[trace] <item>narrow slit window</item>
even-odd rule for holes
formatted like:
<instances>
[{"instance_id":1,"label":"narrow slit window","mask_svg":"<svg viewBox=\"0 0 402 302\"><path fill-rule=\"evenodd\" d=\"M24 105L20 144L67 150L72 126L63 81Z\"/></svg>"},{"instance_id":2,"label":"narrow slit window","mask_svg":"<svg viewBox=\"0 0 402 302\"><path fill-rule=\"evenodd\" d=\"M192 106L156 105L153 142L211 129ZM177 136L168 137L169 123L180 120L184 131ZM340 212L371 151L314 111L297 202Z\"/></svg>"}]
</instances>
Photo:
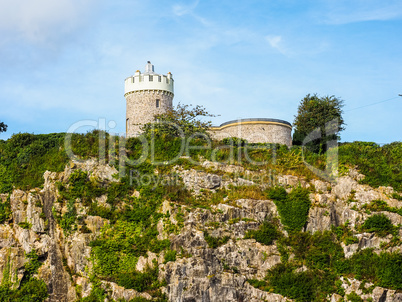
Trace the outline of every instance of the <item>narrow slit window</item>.
<instances>
[{"instance_id":1,"label":"narrow slit window","mask_svg":"<svg viewBox=\"0 0 402 302\"><path fill-rule=\"evenodd\" d=\"M160 106L160 100L158 99L156 99L156 108L159 108Z\"/></svg>"}]
</instances>

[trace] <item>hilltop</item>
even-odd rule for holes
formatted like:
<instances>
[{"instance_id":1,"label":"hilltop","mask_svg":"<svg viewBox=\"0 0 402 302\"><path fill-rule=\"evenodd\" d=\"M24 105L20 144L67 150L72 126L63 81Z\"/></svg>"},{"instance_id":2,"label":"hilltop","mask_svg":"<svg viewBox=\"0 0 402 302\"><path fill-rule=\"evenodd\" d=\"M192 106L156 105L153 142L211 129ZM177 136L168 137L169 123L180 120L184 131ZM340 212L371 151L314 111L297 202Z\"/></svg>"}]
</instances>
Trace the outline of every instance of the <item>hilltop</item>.
<instances>
[{"instance_id":1,"label":"hilltop","mask_svg":"<svg viewBox=\"0 0 402 302\"><path fill-rule=\"evenodd\" d=\"M152 146L140 138L125 139L94 131L89 133L68 135L61 133L45 135L17 134L6 141L0 141L0 301L113 301L402 301L402 240L402 172L402 143L394 143L380 147L374 143L362 142L346 143L321 155L302 151L300 147L289 148L283 145L251 144L239 139L208 142L199 137L184 141L180 138L156 137Z\"/></svg>"}]
</instances>

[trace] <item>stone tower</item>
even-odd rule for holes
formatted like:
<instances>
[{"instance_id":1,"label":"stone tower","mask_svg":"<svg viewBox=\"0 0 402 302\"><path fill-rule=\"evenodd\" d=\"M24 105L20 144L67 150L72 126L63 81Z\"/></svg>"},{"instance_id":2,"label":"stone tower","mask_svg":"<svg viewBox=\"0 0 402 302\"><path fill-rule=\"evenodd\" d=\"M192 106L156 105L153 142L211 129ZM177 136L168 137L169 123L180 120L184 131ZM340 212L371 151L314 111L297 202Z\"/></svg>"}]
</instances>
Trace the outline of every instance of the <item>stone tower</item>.
<instances>
[{"instance_id":1,"label":"stone tower","mask_svg":"<svg viewBox=\"0 0 402 302\"><path fill-rule=\"evenodd\" d=\"M154 121L154 116L157 114L162 114L172 107L172 102L174 94L174 81L170 72L166 75L158 74L154 72L154 67L149 60L145 67L145 72L141 73L138 69L134 75L125 79L125 93L124 95L126 99L126 136L129 137L138 136L141 132L141 126L147 123Z\"/></svg>"}]
</instances>

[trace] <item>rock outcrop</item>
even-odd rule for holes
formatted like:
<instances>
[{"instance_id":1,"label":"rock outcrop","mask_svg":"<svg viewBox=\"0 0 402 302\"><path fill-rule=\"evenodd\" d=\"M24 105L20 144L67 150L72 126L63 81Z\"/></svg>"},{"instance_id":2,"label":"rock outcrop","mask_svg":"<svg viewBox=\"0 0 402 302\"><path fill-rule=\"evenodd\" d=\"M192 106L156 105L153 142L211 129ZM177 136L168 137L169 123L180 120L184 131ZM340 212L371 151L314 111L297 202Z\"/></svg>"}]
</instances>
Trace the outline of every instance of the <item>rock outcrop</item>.
<instances>
[{"instance_id":1,"label":"rock outcrop","mask_svg":"<svg viewBox=\"0 0 402 302\"><path fill-rule=\"evenodd\" d=\"M248 279L264 279L267 270L281 262L281 255L276 244L264 245L253 239L245 239L246 231L258 229L265 219L279 216L275 203L270 200L240 199L232 200L225 198L223 203L213 204L206 208L194 208L165 201L159 210L164 216L158 223L158 239L170 239L170 248L179 254L175 261L164 262L164 255L150 252L138 259L136 268L140 273L157 261L159 268L159 280L164 282L163 290L170 302L203 301L207 302L230 301L269 301L282 302L290 300L278 294L257 289L248 283ZM90 278L92 267L90 242L96 239L110 222L104 218L88 215L88 207L76 199L78 213L82 219L82 225L69 233L64 232L57 223L54 211L66 212L65 206L57 204L59 196L57 182L66 183L76 168L88 172L91 178L104 185L117 181L114 176L118 172L112 167L91 161L73 162L61 173L48 172L44 174L45 182L43 188L28 191L14 190L10 196L0 195L3 202L9 198L13 218L0 225L0 281L7 274L15 289L23 277L27 261L26 254L35 249L42 264L38 272L38 278L44 280L48 288L49 302L58 301L70 302L89 295L93 287ZM390 197L393 192L392 188L374 188L358 183L363 176L352 170L348 176L340 177L337 183L332 184L319 180L307 181L291 175L282 175L276 180L289 191L298 186L310 189L311 207L303 231L313 233L344 225L356 230L371 214L363 208L374 200L382 200L395 209L402 208L402 202ZM205 190L212 192L220 188L227 188L231 185L238 186L260 186L265 189L266 184L244 179L240 176L255 173L238 166L204 162L201 171L176 167L175 172L179 174L185 186L196 195ZM376 287L369 293L362 291L360 281L343 278L342 285L346 294L354 292L363 298L378 302L391 302L402 301L402 294L394 290ZM379 254L391 241L391 237L379 237L373 233L355 233L356 243L342 245L346 259L363 249L372 248ZM101 285L109 294L110 299L128 301L136 297L152 299L149 294L127 289L107 280L102 280ZM205 238L206 234L218 238L226 237L226 242L215 248L210 248ZM394 225L402 225L402 215L382 210ZM109 209L105 194L93 201ZM401 245L391 245L385 250L402 253ZM344 297L334 293L327 301L338 301ZM225 173L236 174L235 178L225 179ZM139 198L140 192L135 191L130 198ZM279 223L279 228L286 234L284 226ZM175 232L168 231L173 224ZM181 218L179 224L178 213Z\"/></svg>"}]
</instances>

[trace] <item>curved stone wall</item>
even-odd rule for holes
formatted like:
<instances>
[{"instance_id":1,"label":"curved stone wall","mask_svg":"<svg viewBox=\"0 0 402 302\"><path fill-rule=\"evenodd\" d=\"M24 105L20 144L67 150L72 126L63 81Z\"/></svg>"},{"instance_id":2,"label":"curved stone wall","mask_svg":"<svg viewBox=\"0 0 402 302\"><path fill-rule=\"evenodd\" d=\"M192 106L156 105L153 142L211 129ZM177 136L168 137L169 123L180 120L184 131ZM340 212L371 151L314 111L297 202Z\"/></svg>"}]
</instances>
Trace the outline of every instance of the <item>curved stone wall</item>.
<instances>
[{"instance_id":1,"label":"curved stone wall","mask_svg":"<svg viewBox=\"0 0 402 302\"><path fill-rule=\"evenodd\" d=\"M130 93L126 95L126 136L129 137L138 136L141 132L141 127L145 124L154 121L154 116L157 114L161 114L165 112L172 107L173 94L166 91L161 91L151 90L149 91L139 91Z\"/></svg>"},{"instance_id":2,"label":"curved stone wall","mask_svg":"<svg viewBox=\"0 0 402 302\"><path fill-rule=\"evenodd\" d=\"M210 133L213 138L219 140L229 137L237 137L245 139L251 143L275 143L287 145L289 148L292 144L291 134L292 128L291 124L285 121L276 119L243 119L226 122L217 127L210 127Z\"/></svg>"}]
</instances>

